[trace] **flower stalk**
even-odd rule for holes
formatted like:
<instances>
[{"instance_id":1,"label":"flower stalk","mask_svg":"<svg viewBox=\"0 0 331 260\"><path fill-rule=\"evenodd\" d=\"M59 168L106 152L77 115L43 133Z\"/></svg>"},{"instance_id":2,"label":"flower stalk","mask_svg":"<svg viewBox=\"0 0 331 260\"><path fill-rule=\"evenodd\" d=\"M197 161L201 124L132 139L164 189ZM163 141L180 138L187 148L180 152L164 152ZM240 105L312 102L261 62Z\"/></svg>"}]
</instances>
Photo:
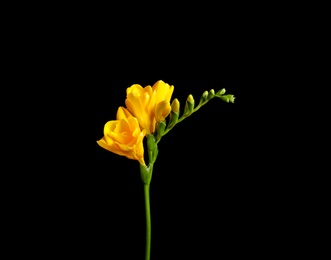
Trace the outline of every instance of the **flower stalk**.
<instances>
[{"instance_id":1,"label":"flower stalk","mask_svg":"<svg viewBox=\"0 0 331 260\"><path fill-rule=\"evenodd\" d=\"M146 228L146 241L145 256L145 260L150 260L151 242L151 224L150 201L150 184L152 176L153 170L153 166L156 160L157 154L158 156L158 151L156 139L154 135L148 135L147 138L147 146L149 158L149 162L148 166L140 165L140 168L141 178L144 184L144 190L145 206Z\"/></svg>"}]
</instances>

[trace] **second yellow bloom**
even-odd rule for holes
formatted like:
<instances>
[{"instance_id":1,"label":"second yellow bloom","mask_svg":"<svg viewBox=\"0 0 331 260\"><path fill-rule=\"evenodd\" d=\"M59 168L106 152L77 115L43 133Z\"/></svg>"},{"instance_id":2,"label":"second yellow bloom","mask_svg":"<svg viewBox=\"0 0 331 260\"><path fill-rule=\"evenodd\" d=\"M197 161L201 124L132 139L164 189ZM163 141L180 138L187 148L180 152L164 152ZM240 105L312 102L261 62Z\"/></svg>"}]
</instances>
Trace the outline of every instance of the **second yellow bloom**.
<instances>
[{"instance_id":1,"label":"second yellow bloom","mask_svg":"<svg viewBox=\"0 0 331 260\"><path fill-rule=\"evenodd\" d=\"M160 121L164 121L171 111L170 100L175 86L171 86L159 79L153 86L147 86L143 88L140 84L135 84L128 88L127 89L127 97L125 101L126 107L134 117L136 117L142 129L146 130L146 134L150 134L155 132L156 123Z\"/></svg>"}]
</instances>

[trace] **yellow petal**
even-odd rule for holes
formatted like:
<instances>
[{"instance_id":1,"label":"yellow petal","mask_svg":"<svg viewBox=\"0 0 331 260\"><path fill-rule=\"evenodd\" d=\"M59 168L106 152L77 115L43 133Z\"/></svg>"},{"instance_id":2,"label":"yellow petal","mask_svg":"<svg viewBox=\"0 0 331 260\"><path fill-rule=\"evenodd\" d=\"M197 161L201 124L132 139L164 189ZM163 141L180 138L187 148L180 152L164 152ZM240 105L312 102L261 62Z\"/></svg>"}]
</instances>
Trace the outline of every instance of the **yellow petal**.
<instances>
[{"instance_id":1,"label":"yellow petal","mask_svg":"<svg viewBox=\"0 0 331 260\"><path fill-rule=\"evenodd\" d=\"M118 145L114 143L112 144L108 144L105 140L104 138L103 138L98 141L97 140L98 145L107 150L116 154L121 155L125 155Z\"/></svg>"},{"instance_id":2,"label":"yellow petal","mask_svg":"<svg viewBox=\"0 0 331 260\"><path fill-rule=\"evenodd\" d=\"M117 124L113 132L116 133L130 132L131 128L127 120L128 119L120 119L122 120L118 120Z\"/></svg>"},{"instance_id":3,"label":"yellow petal","mask_svg":"<svg viewBox=\"0 0 331 260\"><path fill-rule=\"evenodd\" d=\"M174 86L173 85L171 86L170 87L166 95L165 100L167 100L169 103L174 90Z\"/></svg>"},{"instance_id":4,"label":"yellow petal","mask_svg":"<svg viewBox=\"0 0 331 260\"><path fill-rule=\"evenodd\" d=\"M104 131L104 138L107 144L112 145L113 145L113 143L117 141L123 143L129 142L128 138L130 138L130 128L127 122L123 119L122 120L110 121L105 124ZM121 129L119 128L126 129L126 131L120 131Z\"/></svg>"},{"instance_id":5,"label":"yellow petal","mask_svg":"<svg viewBox=\"0 0 331 260\"><path fill-rule=\"evenodd\" d=\"M104 129L104 136L106 143L111 144L114 142L112 137L112 133L116 127L118 121L112 120L114 121L109 121L105 124Z\"/></svg>"},{"instance_id":6,"label":"yellow petal","mask_svg":"<svg viewBox=\"0 0 331 260\"><path fill-rule=\"evenodd\" d=\"M136 117L142 129L146 129L147 132L147 129L149 134L150 132L151 124L150 115L145 110L142 106L140 101L138 97L134 97L132 93L127 97L127 98L125 101L127 107L134 117Z\"/></svg>"},{"instance_id":7,"label":"yellow petal","mask_svg":"<svg viewBox=\"0 0 331 260\"><path fill-rule=\"evenodd\" d=\"M143 108L140 102L139 97L138 95L132 93L128 95L126 100L125 101L126 105L128 109L131 113L131 114L139 119L139 118L143 118L143 117L145 113Z\"/></svg>"},{"instance_id":8,"label":"yellow petal","mask_svg":"<svg viewBox=\"0 0 331 260\"><path fill-rule=\"evenodd\" d=\"M133 136L135 136L135 132L140 133L141 131L139 126L139 122L138 122L137 118L133 117L131 117L127 119L128 124L130 128L130 132L131 132Z\"/></svg>"},{"instance_id":9,"label":"yellow petal","mask_svg":"<svg viewBox=\"0 0 331 260\"><path fill-rule=\"evenodd\" d=\"M151 86L147 86L142 90L141 94L140 99L141 104L145 111L146 112L148 113L149 112L148 109L149 104L152 96L153 96L153 88L152 90Z\"/></svg>"},{"instance_id":10,"label":"yellow petal","mask_svg":"<svg viewBox=\"0 0 331 260\"><path fill-rule=\"evenodd\" d=\"M119 147L120 147L123 152L125 152L126 155L130 155L131 156L131 154L127 153L130 149L130 148L127 144L117 143ZM130 157L130 159L134 159L131 157Z\"/></svg>"},{"instance_id":11,"label":"yellow petal","mask_svg":"<svg viewBox=\"0 0 331 260\"><path fill-rule=\"evenodd\" d=\"M128 117L132 116L129 111L125 108L121 106L120 108L119 106L116 117L117 120L124 119L128 118Z\"/></svg>"},{"instance_id":12,"label":"yellow petal","mask_svg":"<svg viewBox=\"0 0 331 260\"><path fill-rule=\"evenodd\" d=\"M156 95L156 104L157 104L163 100L165 100L166 95L169 89L169 85L161 80L159 80L153 85L153 89Z\"/></svg>"},{"instance_id":13,"label":"yellow petal","mask_svg":"<svg viewBox=\"0 0 331 260\"><path fill-rule=\"evenodd\" d=\"M133 84L131 87L127 88L126 93L127 91L127 95L129 95L131 93L138 93L143 89L141 85L137 84Z\"/></svg>"}]
</instances>

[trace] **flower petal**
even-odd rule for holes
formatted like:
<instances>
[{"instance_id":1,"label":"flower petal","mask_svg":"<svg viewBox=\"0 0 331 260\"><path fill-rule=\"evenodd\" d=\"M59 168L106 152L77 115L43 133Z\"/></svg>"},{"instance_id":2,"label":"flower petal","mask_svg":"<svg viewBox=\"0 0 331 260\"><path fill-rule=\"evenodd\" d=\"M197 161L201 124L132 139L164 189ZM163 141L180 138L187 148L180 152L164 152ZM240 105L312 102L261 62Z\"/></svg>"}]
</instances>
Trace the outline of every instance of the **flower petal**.
<instances>
[{"instance_id":1,"label":"flower petal","mask_svg":"<svg viewBox=\"0 0 331 260\"><path fill-rule=\"evenodd\" d=\"M128 96L130 93L140 93L140 91L144 88L140 85L138 84L134 84L130 87L126 89L128 90L126 90Z\"/></svg>"},{"instance_id":2,"label":"flower petal","mask_svg":"<svg viewBox=\"0 0 331 260\"><path fill-rule=\"evenodd\" d=\"M128 119L120 119L122 120L118 120L118 122L113 132L116 133L130 132L131 129L129 124L127 120Z\"/></svg>"},{"instance_id":3,"label":"flower petal","mask_svg":"<svg viewBox=\"0 0 331 260\"><path fill-rule=\"evenodd\" d=\"M116 116L117 120L124 119L128 118L128 117L132 116L129 111L125 108L121 106L121 107L118 108L117 114Z\"/></svg>"},{"instance_id":4,"label":"flower petal","mask_svg":"<svg viewBox=\"0 0 331 260\"><path fill-rule=\"evenodd\" d=\"M98 145L107 150L116 154L121 155L125 155L121 149L117 144L113 142L112 144L107 143L105 139L103 138L98 141L97 140Z\"/></svg>"},{"instance_id":5,"label":"flower petal","mask_svg":"<svg viewBox=\"0 0 331 260\"><path fill-rule=\"evenodd\" d=\"M174 90L174 86L173 85L171 86L170 87L166 95L165 100L167 100L169 103Z\"/></svg>"},{"instance_id":6,"label":"flower petal","mask_svg":"<svg viewBox=\"0 0 331 260\"><path fill-rule=\"evenodd\" d=\"M163 100L164 100L169 89L169 85L161 80L158 80L153 86L154 93L156 93L156 104L157 104Z\"/></svg>"},{"instance_id":7,"label":"flower petal","mask_svg":"<svg viewBox=\"0 0 331 260\"><path fill-rule=\"evenodd\" d=\"M137 117L138 120L143 120L145 112L140 102L139 97L137 94L132 94L132 93L128 95L126 100L125 101L126 106L133 116Z\"/></svg>"}]
</instances>

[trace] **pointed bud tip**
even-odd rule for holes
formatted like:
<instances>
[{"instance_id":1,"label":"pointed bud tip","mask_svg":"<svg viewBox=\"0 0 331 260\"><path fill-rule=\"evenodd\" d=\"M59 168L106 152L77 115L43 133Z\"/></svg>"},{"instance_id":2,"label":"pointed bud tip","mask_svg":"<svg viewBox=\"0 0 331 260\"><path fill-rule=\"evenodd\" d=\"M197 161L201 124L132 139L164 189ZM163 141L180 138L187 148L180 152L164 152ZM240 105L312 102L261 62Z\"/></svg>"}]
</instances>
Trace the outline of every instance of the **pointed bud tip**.
<instances>
[{"instance_id":1,"label":"pointed bud tip","mask_svg":"<svg viewBox=\"0 0 331 260\"><path fill-rule=\"evenodd\" d=\"M214 89L211 89L208 94L208 99L210 99L214 97L215 95L215 93Z\"/></svg>"},{"instance_id":2,"label":"pointed bud tip","mask_svg":"<svg viewBox=\"0 0 331 260\"><path fill-rule=\"evenodd\" d=\"M178 113L179 112L180 104L177 98L175 98L172 103L171 108L174 113Z\"/></svg>"},{"instance_id":3,"label":"pointed bud tip","mask_svg":"<svg viewBox=\"0 0 331 260\"><path fill-rule=\"evenodd\" d=\"M194 99L192 94L190 94L187 99L188 102L193 103L194 103Z\"/></svg>"},{"instance_id":4,"label":"pointed bud tip","mask_svg":"<svg viewBox=\"0 0 331 260\"><path fill-rule=\"evenodd\" d=\"M163 101L161 101L156 107L155 114L155 118L157 122L164 121L165 119L169 114L171 110L171 107L169 102L165 100Z\"/></svg>"},{"instance_id":5,"label":"pointed bud tip","mask_svg":"<svg viewBox=\"0 0 331 260\"><path fill-rule=\"evenodd\" d=\"M215 94L220 95L226 94L224 93L226 92L225 88L224 88L220 90Z\"/></svg>"}]
</instances>

